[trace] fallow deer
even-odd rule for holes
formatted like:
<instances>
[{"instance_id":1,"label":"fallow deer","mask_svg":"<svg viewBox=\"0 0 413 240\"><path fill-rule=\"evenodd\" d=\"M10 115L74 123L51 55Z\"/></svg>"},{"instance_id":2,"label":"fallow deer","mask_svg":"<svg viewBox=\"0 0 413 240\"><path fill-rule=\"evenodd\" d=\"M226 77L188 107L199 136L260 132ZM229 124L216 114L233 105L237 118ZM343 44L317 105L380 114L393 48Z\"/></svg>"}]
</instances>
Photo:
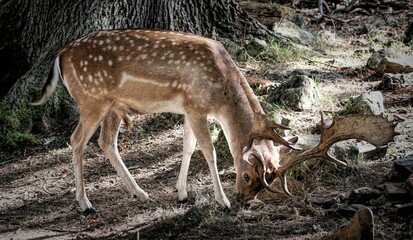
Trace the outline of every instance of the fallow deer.
<instances>
[{"instance_id":1,"label":"fallow deer","mask_svg":"<svg viewBox=\"0 0 413 240\"><path fill-rule=\"evenodd\" d=\"M76 198L82 210L87 213L95 212L86 194L84 185L82 159L87 142L101 123L101 130L98 143L130 192L142 201L149 200L148 194L138 186L121 159L117 146L117 136L122 119L127 125L131 125L126 113L135 113L139 114L167 112L185 115L183 146L183 159L176 186L179 200L184 201L187 197L187 175L191 157L197 141L206 159L212 178L216 201L229 209L231 205L224 192L218 175L216 154L210 135L207 118L212 118L217 120L221 125L229 145L236 170L236 187L239 194L246 198L253 198L264 188L275 192L269 185L276 177L280 177L285 192L289 193L286 186L285 173L291 165L304 159L305 152L294 157L289 157L291 164L280 167L280 160L287 149L300 149L294 145L295 141L289 142L278 135L273 129L285 127L267 119L257 99L245 78L224 48L219 42L203 37L176 32L135 29L111 30L95 32L68 44L58 52L41 97L34 105L44 104L55 88L60 78L64 85L79 107L80 117L79 123L71 137L76 190ZM310 152L309 157L326 155Z\"/></svg>"}]
</instances>

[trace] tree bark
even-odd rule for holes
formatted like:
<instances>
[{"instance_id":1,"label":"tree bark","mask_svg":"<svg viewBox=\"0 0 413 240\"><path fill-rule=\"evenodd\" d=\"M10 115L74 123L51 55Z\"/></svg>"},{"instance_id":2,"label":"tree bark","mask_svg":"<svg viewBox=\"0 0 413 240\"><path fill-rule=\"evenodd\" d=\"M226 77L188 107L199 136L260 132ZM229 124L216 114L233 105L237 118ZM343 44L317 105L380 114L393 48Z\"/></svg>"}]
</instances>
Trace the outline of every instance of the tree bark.
<instances>
[{"instance_id":1,"label":"tree bark","mask_svg":"<svg viewBox=\"0 0 413 240\"><path fill-rule=\"evenodd\" d=\"M73 112L71 101L63 88L59 87L45 108L28 108L27 103L33 100L39 93L44 83L51 65L54 54L67 43L87 34L102 29L139 28L164 29L189 32L201 35L210 36L214 33L221 37L232 38L240 38L248 35L267 37L272 33L242 10L234 0L214 0L210 1L196 0L121 0L117 1L107 0L93 0L89 1L79 0L0 0L0 32L2 36L0 40L0 96L1 100L0 112L6 111L19 121L24 120L24 124L18 124L19 131L28 132L41 121L46 125L51 116L65 112ZM0 116L0 124L4 122Z\"/></svg>"}]
</instances>

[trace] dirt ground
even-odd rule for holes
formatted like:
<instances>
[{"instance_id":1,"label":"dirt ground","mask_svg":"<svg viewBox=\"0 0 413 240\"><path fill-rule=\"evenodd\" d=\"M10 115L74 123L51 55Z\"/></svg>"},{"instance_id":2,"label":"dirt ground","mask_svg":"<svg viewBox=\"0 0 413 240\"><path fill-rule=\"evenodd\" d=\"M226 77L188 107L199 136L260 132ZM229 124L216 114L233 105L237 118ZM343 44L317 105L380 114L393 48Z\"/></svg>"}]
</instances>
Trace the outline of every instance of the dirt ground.
<instances>
[{"instance_id":1,"label":"dirt ground","mask_svg":"<svg viewBox=\"0 0 413 240\"><path fill-rule=\"evenodd\" d=\"M97 145L96 135L90 142L84 159L86 187L89 198L98 212L97 216L85 218L75 201L74 182L68 131L63 130L45 138L45 145L21 149L11 154L2 152L0 162L0 239L223 239L325 239L336 229L350 221L354 213L336 207L351 190L366 186L374 188L386 181L395 159L413 154L413 132L412 87L384 91L386 109L385 117L400 120L397 129L400 133L389 146L386 157L362 161L352 168L335 168L324 162L316 163L316 168L299 167L294 171L301 176L288 180L294 197L266 192L260 193L257 200L245 205L236 201L234 168L232 159L224 142L215 142L218 150L220 176L226 193L235 209L229 213L215 203L208 167L198 148L193 156L188 177L190 201L178 204L175 186L182 156L182 118L170 115L155 115L135 117L132 132L122 129L119 140L122 158L137 182L157 203L142 203L130 196L108 161ZM398 12L387 9L381 9L368 15L361 11L352 14L338 15L341 19L353 19L347 25L330 19L307 26L320 35L326 45L323 50L315 50L328 64L309 61L305 59L280 65L278 69L267 70L251 69L248 64L240 64L247 72L262 76L272 76L273 71L288 72L294 69L304 69L317 79L322 93L330 97L322 110L332 112L340 110L346 97L373 90L380 82L381 78L365 81L371 74L362 69L371 53L353 54L360 49L367 49L385 42L390 43L398 41L412 16L408 9ZM412 216L403 217L398 215L394 204L388 202L385 206L373 208L376 239L413 239L413 225ZM319 122L319 110L298 112L280 109L280 113L292 119L293 134L307 134L307 129ZM213 136L217 135L217 125L212 125ZM362 32L372 24L376 30ZM274 82L280 80L266 77Z\"/></svg>"}]
</instances>

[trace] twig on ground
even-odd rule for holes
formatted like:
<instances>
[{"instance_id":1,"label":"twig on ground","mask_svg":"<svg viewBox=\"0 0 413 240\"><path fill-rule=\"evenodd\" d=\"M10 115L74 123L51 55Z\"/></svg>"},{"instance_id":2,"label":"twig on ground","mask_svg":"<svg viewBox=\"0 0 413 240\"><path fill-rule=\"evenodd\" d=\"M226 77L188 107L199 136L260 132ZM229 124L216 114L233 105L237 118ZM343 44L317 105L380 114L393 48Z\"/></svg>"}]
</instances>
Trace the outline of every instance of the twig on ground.
<instances>
[{"instance_id":1,"label":"twig on ground","mask_svg":"<svg viewBox=\"0 0 413 240\"><path fill-rule=\"evenodd\" d=\"M331 64L315 60L310 59L306 57L302 57L305 59L310 62L322 64L330 67L339 68L338 66L335 66Z\"/></svg>"}]
</instances>

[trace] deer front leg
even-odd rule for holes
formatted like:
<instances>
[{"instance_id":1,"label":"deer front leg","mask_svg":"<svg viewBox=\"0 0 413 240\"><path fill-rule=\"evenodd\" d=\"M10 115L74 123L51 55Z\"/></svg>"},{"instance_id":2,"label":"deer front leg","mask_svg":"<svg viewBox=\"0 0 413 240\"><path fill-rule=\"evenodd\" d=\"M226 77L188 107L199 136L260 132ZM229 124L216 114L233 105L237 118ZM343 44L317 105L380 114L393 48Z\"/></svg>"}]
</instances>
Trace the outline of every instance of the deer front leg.
<instances>
[{"instance_id":1,"label":"deer front leg","mask_svg":"<svg viewBox=\"0 0 413 240\"><path fill-rule=\"evenodd\" d=\"M230 203L225 194L222 187L219 177L217 166L217 161L216 152L212 142L208 126L207 117L203 115L197 115L195 116L191 115L186 117L189 121L190 125L197 140L201 148L205 158L208 164L211 175L214 188L215 197L216 201L217 201L225 207L229 209L231 208Z\"/></svg>"},{"instance_id":2,"label":"deer front leg","mask_svg":"<svg viewBox=\"0 0 413 240\"><path fill-rule=\"evenodd\" d=\"M188 196L187 191L187 179L190 162L191 157L194 151L196 144L196 139L194 134L190 126L188 119L185 119L184 129L183 146L183 157L181 166L178 178L176 185L176 188L178 192L178 199L181 203L182 202L186 201Z\"/></svg>"},{"instance_id":3,"label":"deer front leg","mask_svg":"<svg viewBox=\"0 0 413 240\"><path fill-rule=\"evenodd\" d=\"M113 111L110 111L103 121L101 125L101 129L100 136L98 141L99 145L104 152L106 156L110 161L113 166L130 193L141 201L143 202L148 200L149 198L148 194L138 186L134 179L123 162L120 156L117 145L119 129L121 122L121 117Z\"/></svg>"}]
</instances>

